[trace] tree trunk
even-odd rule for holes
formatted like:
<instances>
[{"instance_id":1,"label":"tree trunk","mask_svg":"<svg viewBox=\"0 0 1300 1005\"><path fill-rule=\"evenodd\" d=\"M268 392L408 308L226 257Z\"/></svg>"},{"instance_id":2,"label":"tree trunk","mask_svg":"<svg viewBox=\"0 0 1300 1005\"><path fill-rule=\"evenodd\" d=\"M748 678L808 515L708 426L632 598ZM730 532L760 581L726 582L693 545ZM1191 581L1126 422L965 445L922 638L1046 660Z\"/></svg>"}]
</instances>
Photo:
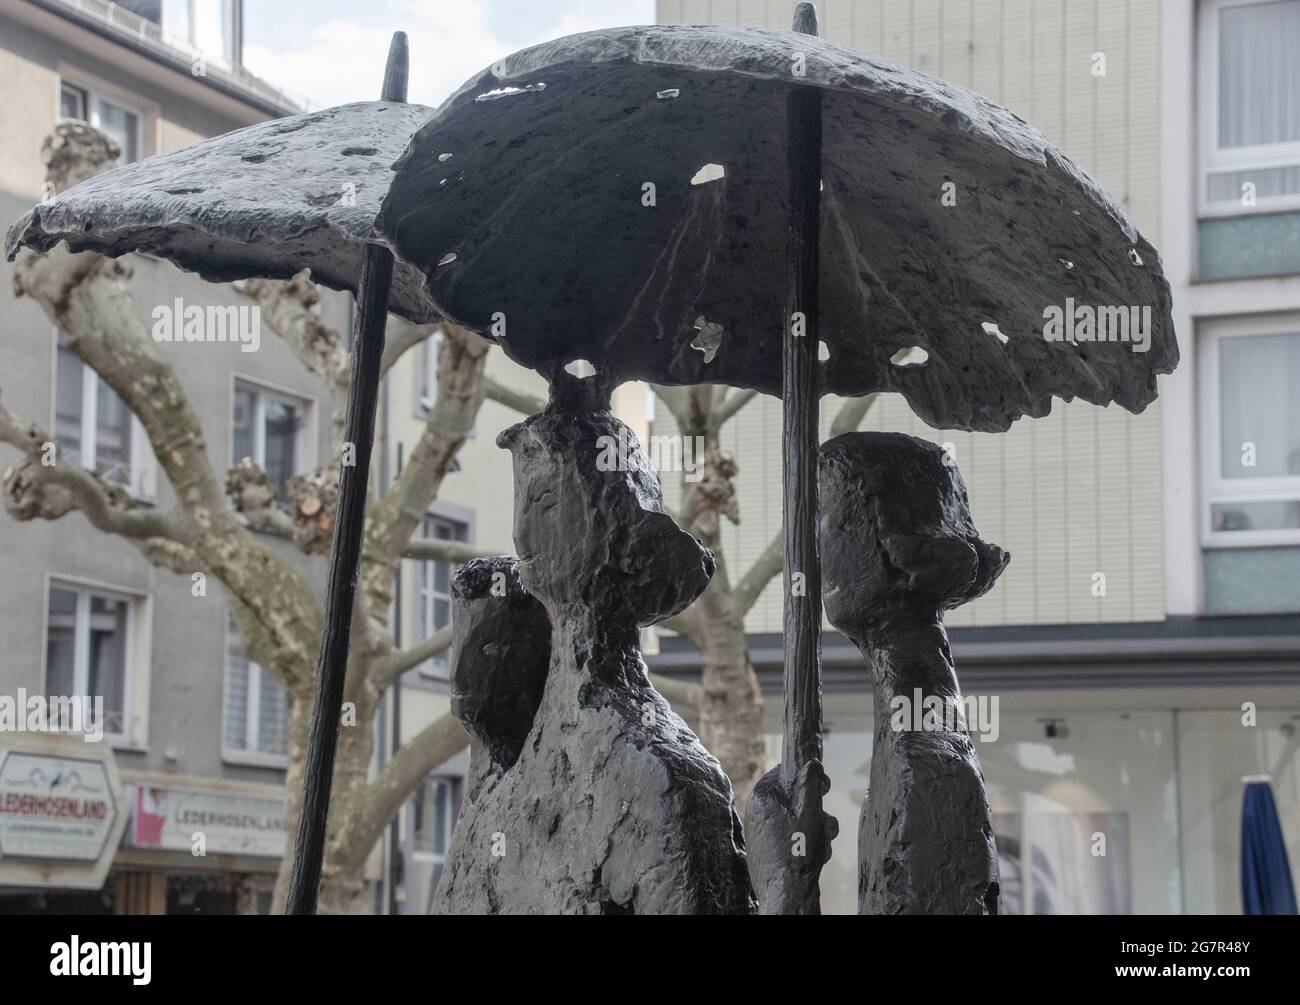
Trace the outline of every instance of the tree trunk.
<instances>
[{"instance_id":1,"label":"tree trunk","mask_svg":"<svg viewBox=\"0 0 1300 1005\"><path fill-rule=\"evenodd\" d=\"M305 693L289 692L289 731L285 780L285 820L287 837L297 832L311 709L311 692L309 688ZM285 851L280 863L272 901L271 914L284 914L293 859L292 842L287 839Z\"/></svg>"},{"instance_id":2,"label":"tree trunk","mask_svg":"<svg viewBox=\"0 0 1300 1005\"><path fill-rule=\"evenodd\" d=\"M743 623L739 618L723 616L708 619L700 648L703 692L700 709L700 740L718 758L734 789L738 810L742 815L752 787L764 770L765 752L762 728L763 702L755 671L749 659Z\"/></svg>"}]
</instances>

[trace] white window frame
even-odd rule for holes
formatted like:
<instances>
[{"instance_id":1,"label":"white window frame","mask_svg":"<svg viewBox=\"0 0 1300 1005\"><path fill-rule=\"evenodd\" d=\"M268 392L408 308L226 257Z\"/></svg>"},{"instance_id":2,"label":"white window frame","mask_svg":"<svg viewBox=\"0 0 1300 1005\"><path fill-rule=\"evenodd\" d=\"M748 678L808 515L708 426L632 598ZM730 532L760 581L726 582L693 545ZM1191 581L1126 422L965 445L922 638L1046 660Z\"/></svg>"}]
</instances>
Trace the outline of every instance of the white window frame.
<instances>
[{"instance_id":1,"label":"white window frame","mask_svg":"<svg viewBox=\"0 0 1300 1005\"><path fill-rule=\"evenodd\" d=\"M56 91L55 121L83 121L102 131L99 101L104 100L134 115L136 119L135 138L137 161L142 160L151 155L145 145L147 109L136 100L122 96L120 92L108 90L91 83L89 79L61 71L58 79L59 85ZM68 120L62 114L62 92L64 83L84 92L86 105L86 119ZM121 159L119 163L125 164L134 162ZM128 151L122 150L123 158Z\"/></svg>"},{"instance_id":2,"label":"white window frame","mask_svg":"<svg viewBox=\"0 0 1300 1005\"><path fill-rule=\"evenodd\" d=\"M1201 532L1202 547L1215 549L1272 547L1300 545L1300 529L1220 531L1213 530L1212 508L1215 504L1300 500L1300 476L1265 478L1229 479L1222 476L1220 355L1221 343L1228 338L1291 334L1300 335L1300 314L1291 314L1206 320L1201 322L1199 353L1201 464L1202 473Z\"/></svg>"},{"instance_id":3,"label":"white window frame","mask_svg":"<svg viewBox=\"0 0 1300 1005\"><path fill-rule=\"evenodd\" d=\"M421 419L426 418L436 405L438 392L438 356L440 343L446 336L441 328L437 328L427 339L420 343L416 356L416 386L415 417Z\"/></svg>"},{"instance_id":4,"label":"white window frame","mask_svg":"<svg viewBox=\"0 0 1300 1005\"><path fill-rule=\"evenodd\" d=\"M235 398L237 389L242 385L256 392L253 421L253 460L265 472L265 400L270 397L301 409L303 418L295 437L295 455L298 461L292 474L297 475L313 470L316 466L315 435L316 400L300 392L240 373L233 373L230 388L228 431L228 454L232 468L243 458L235 456L234 438Z\"/></svg>"},{"instance_id":5,"label":"white window frame","mask_svg":"<svg viewBox=\"0 0 1300 1005\"><path fill-rule=\"evenodd\" d=\"M146 750L148 741L148 715L152 633L152 598L148 593L74 576L46 573L42 616L41 685L43 695L50 696L48 672L49 603L51 590L58 589L76 593L77 603L75 618L73 695L85 697L88 693L88 674L89 606L91 594L127 602L126 656L122 702L124 730L119 732L104 731L104 740L119 749Z\"/></svg>"},{"instance_id":6,"label":"white window frame","mask_svg":"<svg viewBox=\"0 0 1300 1005\"><path fill-rule=\"evenodd\" d=\"M1211 203L1208 199L1210 174L1300 166L1300 141L1224 149L1218 148L1219 88L1219 16L1225 8L1263 3L1269 0L1201 0L1198 12L1197 53L1198 114L1200 163L1198 169L1197 200L1200 217L1242 216L1300 209L1300 193L1268 197L1258 197L1254 206L1242 206L1239 198L1231 201Z\"/></svg>"},{"instance_id":7,"label":"white window frame","mask_svg":"<svg viewBox=\"0 0 1300 1005\"><path fill-rule=\"evenodd\" d=\"M195 8L195 0L182 0L176 5L162 4L159 28L164 37L170 42L191 51L196 55L201 53L206 60L227 70L240 63L239 41L236 32L238 18L237 13L242 7L242 0L220 0L222 33L220 52L206 47L212 40L201 36L201 24ZM178 7L185 7L185 20L183 26L174 18L168 18L169 11L173 11Z\"/></svg>"},{"instance_id":8,"label":"white window frame","mask_svg":"<svg viewBox=\"0 0 1300 1005\"><path fill-rule=\"evenodd\" d=\"M453 601L451 590L451 581L459 567L459 563L449 562L448 589L444 597L436 588L436 563L444 560L422 559L417 562L415 573L415 624L418 631L422 620L427 625L434 620L435 601L441 599L446 600L450 612ZM425 528L431 520L464 528L464 541L458 542L456 538L449 539L455 543L470 543L474 532L472 520L437 512L427 512L421 523L420 530L423 538L430 540L441 540L426 534ZM419 665L418 669L421 677L429 680L447 682L450 674L434 671L434 656ZM417 644L431 636L425 635L416 640Z\"/></svg>"},{"instance_id":9,"label":"white window frame","mask_svg":"<svg viewBox=\"0 0 1300 1005\"><path fill-rule=\"evenodd\" d=\"M137 416L127 407L129 421L130 457L129 483L123 486L134 499L151 504L157 500L157 463L147 436ZM96 451L98 426L97 415L99 374L79 358L74 360L82 371L81 419L79 465L94 473L97 461ZM58 386L60 340L58 330L54 328L51 393L50 429L57 432Z\"/></svg>"},{"instance_id":10,"label":"white window frame","mask_svg":"<svg viewBox=\"0 0 1300 1005\"><path fill-rule=\"evenodd\" d=\"M421 783L424 788L431 793L438 786L443 785L447 794L447 810L443 846L446 850L442 854L418 849L416 842L416 836L418 832L418 821L416 813L416 794L411 796L409 801L410 815L409 849L412 863L426 864L432 873L433 868L440 865L445 869L452 838L457 820L457 792L460 781L458 777L447 775L429 775ZM436 890L436 884L432 884L428 894L430 902ZM419 905L420 913L426 913L430 904Z\"/></svg>"},{"instance_id":11,"label":"white window frame","mask_svg":"<svg viewBox=\"0 0 1300 1005\"><path fill-rule=\"evenodd\" d=\"M238 637L237 631L231 624L231 619L227 618L224 636L222 661L223 673L221 736L222 761L229 764L286 769L288 765L288 755L261 751L257 749L258 730L262 683L264 676L269 676L260 664L251 658L243 648L243 640L239 639L248 667L248 677L244 729L245 749L241 750L228 747L226 741L226 713L228 706L230 686L230 646L232 634ZM286 690L286 738L288 735L288 696Z\"/></svg>"}]
</instances>

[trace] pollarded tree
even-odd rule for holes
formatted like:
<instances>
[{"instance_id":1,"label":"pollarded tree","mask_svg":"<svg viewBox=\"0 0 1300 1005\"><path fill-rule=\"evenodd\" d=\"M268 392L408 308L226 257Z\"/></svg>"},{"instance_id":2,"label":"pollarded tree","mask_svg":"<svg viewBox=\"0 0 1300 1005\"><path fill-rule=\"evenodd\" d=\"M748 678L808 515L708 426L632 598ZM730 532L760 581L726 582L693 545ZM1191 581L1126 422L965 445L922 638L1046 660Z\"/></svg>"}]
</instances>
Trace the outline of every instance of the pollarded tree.
<instances>
[{"instance_id":1,"label":"pollarded tree","mask_svg":"<svg viewBox=\"0 0 1300 1005\"><path fill-rule=\"evenodd\" d=\"M239 287L260 305L263 322L326 387L335 443L331 463L289 482L286 506L277 501L266 474L247 458L223 475L215 469L180 375L157 351L130 290L130 259L111 260L92 252L73 253L62 245L46 254L21 253L14 272L14 294L35 300L53 321L64 344L111 387L139 421L177 500L170 510L141 506L124 490L76 464L59 460L49 431L0 407L0 438L23 454L4 474L5 507L14 520L57 519L77 511L99 530L128 540L153 564L185 576L200 572L223 584L246 654L285 684L290 706L286 789L288 833L295 832L323 611L307 580L268 547L267 534L287 538L308 555L328 552L336 496L349 359L345 341L318 316L318 292L305 272L288 281L252 280ZM450 646L450 630L398 652L388 625L396 570L404 556L462 561L480 552L457 543L412 540L490 390L483 381L488 342L452 325L438 345L438 398L398 478L383 496L372 485L346 683L346 713L339 743L320 903L321 911L344 912L360 908L365 860L385 828L428 773L464 747L468 737L455 719L443 714L403 746L376 777L370 774L376 712L383 695L401 674ZM63 123L43 144L48 191L59 191L113 165L119 154L115 142L83 123ZM384 368L431 335L433 329L390 319ZM284 856L275 903L283 903L291 856ZM514 401L511 391L493 384L493 393Z\"/></svg>"}]
</instances>

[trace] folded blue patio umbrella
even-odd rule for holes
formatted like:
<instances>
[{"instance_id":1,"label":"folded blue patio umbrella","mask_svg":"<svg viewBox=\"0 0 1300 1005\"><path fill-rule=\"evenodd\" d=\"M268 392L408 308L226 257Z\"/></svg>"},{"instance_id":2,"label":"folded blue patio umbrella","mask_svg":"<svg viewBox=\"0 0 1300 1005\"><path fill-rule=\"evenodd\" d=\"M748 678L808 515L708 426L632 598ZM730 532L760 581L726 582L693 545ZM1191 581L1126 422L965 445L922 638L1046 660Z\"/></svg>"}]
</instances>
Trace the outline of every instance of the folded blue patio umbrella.
<instances>
[{"instance_id":1,"label":"folded blue patio umbrella","mask_svg":"<svg viewBox=\"0 0 1300 1005\"><path fill-rule=\"evenodd\" d=\"M1247 915L1297 915L1297 903L1285 844L1271 788L1266 778L1247 776L1243 802L1241 841L1241 886L1243 913Z\"/></svg>"}]
</instances>

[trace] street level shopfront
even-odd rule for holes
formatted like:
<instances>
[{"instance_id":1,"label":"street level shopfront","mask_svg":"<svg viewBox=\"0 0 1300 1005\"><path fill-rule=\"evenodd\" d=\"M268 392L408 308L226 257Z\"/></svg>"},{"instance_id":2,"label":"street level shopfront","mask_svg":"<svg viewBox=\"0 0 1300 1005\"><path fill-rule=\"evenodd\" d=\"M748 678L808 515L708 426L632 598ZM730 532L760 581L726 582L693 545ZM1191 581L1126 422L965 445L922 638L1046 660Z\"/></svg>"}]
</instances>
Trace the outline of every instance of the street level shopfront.
<instances>
[{"instance_id":1,"label":"street level shopfront","mask_svg":"<svg viewBox=\"0 0 1300 1005\"><path fill-rule=\"evenodd\" d=\"M1161 623L955 629L950 634L971 731L986 779L999 851L1005 914L1240 914L1241 820L1245 780L1268 776L1293 870L1300 870L1300 615L1261 617L1171 618ZM823 645L825 704L824 760L832 785L825 806L840 822L831 860L821 875L825 913L856 913L858 816L870 777L874 723L869 675L861 656L845 638L828 630ZM749 651L763 688L767 752L772 764L779 760L782 710L780 637L751 634ZM665 638L649 663L659 673L698 674L698 653L683 639Z\"/></svg>"},{"instance_id":2,"label":"street level shopfront","mask_svg":"<svg viewBox=\"0 0 1300 1005\"><path fill-rule=\"evenodd\" d=\"M282 788L230 780L120 770L112 751L105 743L88 743L75 736L34 733L0 734L0 913L139 914L251 914L269 911L276 872L287 844Z\"/></svg>"}]
</instances>

